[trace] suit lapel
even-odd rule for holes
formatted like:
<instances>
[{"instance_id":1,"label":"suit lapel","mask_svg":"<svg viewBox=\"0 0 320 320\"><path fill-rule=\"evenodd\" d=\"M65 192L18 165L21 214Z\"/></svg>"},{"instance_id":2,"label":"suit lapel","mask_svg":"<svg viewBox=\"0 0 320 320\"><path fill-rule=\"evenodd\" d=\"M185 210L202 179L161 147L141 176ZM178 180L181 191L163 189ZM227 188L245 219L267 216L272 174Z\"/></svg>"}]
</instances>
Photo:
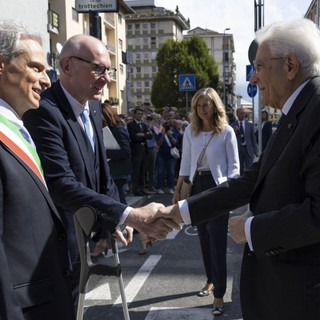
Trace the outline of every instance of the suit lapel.
<instances>
[{"instance_id":1,"label":"suit lapel","mask_svg":"<svg viewBox=\"0 0 320 320\"><path fill-rule=\"evenodd\" d=\"M92 173L88 171L88 168L94 168L94 161L92 160L94 157L93 152L91 157L88 156L88 149L92 150L92 149L84 131L82 129L73 111L71 106L62 89L60 85L53 86L53 91L55 95L57 102L61 109L62 113L72 132L79 146L80 153L85 164L85 169L87 172L87 176L90 182L92 187L95 185L92 179Z\"/></svg>"},{"instance_id":2,"label":"suit lapel","mask_svg":"<svg viewBox=\"0 0 320 320\"><path fill-rule=\"evenodd\" d=\"M304 111L307 103L306 97L311 97L313 93L317 88L317 86L320 86L320 78L315 78L308 83L303 89L298 96L294 102L287 116L283 120L280 127L275 131L270 140L265 150L262 161L259 176L255 188L255 190L268 172L273 166L290 141L291 138L295 130L299 123L298 118L299 114Z\"/></svg>"}]
</instances>

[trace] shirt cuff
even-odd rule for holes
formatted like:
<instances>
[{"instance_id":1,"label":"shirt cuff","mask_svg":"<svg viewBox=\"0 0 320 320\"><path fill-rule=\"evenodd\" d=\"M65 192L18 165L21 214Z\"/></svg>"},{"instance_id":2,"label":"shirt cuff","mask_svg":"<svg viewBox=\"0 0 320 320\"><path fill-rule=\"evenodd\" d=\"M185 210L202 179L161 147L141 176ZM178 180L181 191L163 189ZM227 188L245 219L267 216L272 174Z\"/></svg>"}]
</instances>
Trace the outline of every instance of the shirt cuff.
<instances>
[{"instance_id":1,"label":"shirt cuff","mask_svg":"<svg viewBox=\"0 0 320 320\"><path fill-rule=\"evenodd\" d=\"M246 239L248 243L248 245L251 251L253 251L253 246L251 236L251 224L254 217L250 217L246 220L245 225L245 233Z\"/></svg>"},{"instance_id":2,"label":"shirt cuff","mask_svg":"<svg viewBox=\"0 0 320 320\"><path fill-rule=\"evenodd\" d=\"M116 227L117 230L121 230L125 228L123 228L124 223L126 220L130 212L133 208L129 206L125 209L125 210L120 218L120 219Z\"/></svg>"},{"instance_id":3,"label":"shirt cuff","mask_svg":"<svg viewBox=\"0 0 320 320\"><path fill-rule=\"evenodd\" d=\"M187 224L191 224L191 219L188 204L187 200L179 200L178 203L180 214L184 223Z\"/></svg>"}]
</instances>

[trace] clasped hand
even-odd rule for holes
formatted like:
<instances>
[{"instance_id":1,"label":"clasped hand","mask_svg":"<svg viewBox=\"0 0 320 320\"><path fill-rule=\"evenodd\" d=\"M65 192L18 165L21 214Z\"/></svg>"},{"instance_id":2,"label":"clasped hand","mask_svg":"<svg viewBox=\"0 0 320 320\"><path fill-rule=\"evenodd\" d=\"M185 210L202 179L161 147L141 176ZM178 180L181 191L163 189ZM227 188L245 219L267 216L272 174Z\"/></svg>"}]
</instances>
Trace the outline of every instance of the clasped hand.
<instances>
[{"instance_id":1,"label":"clasped hand","mask_svg":"<svg viewBox=\"0 0 320 320\"><path fill-rule=\"evenodd\" d=\"M181 229L180 222L178 222L176 218L172 217L170 212L166 211L173 206L165 208L163 204L153 202L143 207L139 208L135 208L131 210L125 222L125 225L132 227L138 231L146 235L152 239L161 240L165 239L168 233L173 231L174 229L179 230Z\"/></svg>"}]
</instances>

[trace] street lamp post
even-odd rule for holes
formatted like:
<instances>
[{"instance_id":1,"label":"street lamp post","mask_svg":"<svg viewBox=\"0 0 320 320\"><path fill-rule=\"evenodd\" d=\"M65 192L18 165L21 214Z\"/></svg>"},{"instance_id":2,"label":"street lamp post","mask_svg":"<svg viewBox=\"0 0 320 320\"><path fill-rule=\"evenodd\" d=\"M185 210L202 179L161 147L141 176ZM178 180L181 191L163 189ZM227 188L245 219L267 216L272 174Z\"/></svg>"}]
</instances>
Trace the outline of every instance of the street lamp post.
<instances>
[{"instance_id":1,"label":"street lamp post","mask_svg":"<svg viewBox=\"0 0 320 320\"><path fill-rule=\"evenodd\" d=\"M223 50L223 98L226 111L227 109L227 99L226 90L226 62L225 55L226 51L225 46L225 39L226 31L230 30L230 28L226 28L224 29L223 38L223 42L222 46Z\"/></svg>"}]
</instances>

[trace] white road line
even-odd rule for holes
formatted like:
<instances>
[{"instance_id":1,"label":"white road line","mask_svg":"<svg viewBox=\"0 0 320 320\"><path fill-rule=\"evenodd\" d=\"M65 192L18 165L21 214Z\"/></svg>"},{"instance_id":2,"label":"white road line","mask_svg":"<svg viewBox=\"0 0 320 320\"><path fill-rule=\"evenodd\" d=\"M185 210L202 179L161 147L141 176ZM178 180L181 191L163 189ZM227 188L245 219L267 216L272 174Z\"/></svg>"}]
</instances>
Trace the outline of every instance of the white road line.
<instances>
[{"instance_id":1,"label":"white road line","mask_svg":"<svg viewBox=\"0 0 320 320\"><path fill-rule=\"evenodd\" d=\"M110 289L109 283L107 282L100 285L99 285L94 289L85 294L85 301L89 302L90 301L96 300L103 301L111 300L112 299ZM105 279L101 279L100 283L101 281L105 282Z\"/></svg>"},{"instance_id":2,"label":"white road line","mask_svg":"<svg viewBox=\"0 0 320 320\"><path fill-rule=\"evenodd\" d=\"M229 277L228 275L227 280L227 285L226 292L224 296L224 302L232 302L232 297L233 283L233 279L234 281L233 277Z\"/></svg>"},{"instance_id":3,"label":"white road line","mask_svg":"<svg viewBox=\"0 0 320 320\"><path fill-rule=\"evenodd\" d=\"M168 233L167 237L166 238L166 239L171 240L175 238L180 231L181 230L173 230L172 232Z\"/></svg>"},{"instance_id":4,"label":"white road line","mask_svg":"<svg viewBox=\"0 0 320 320\"><path fill-rule=\"evenodd\" d=\"M134 299L142 287L152 271L161 258L163 256L159 255L150 255L143 265L141 267L136 274L130 281L127 285L125 289L126 299L128 304L130 304ZM116 300L114 304L121 304L121 296L119 296L117 300Z\"/></svg>"},{"instance_id":5,"label":"white road line","mask_svg":"<svg viewBox=\"0 0 320 320\"><path fill-rule=\"evenodd\" d=\"M214 317L212 314L211 308L183 308L185 307L180 308L174 307L176 308L170 308L166 307L164 308L158 308L152 307L149 312L145 320L175 320L179 319L188 320L192 320L196 319L199 320L218 319L218 317ZM242 318L236 320L243 320Z\"/></svg>"}]
</instances>

